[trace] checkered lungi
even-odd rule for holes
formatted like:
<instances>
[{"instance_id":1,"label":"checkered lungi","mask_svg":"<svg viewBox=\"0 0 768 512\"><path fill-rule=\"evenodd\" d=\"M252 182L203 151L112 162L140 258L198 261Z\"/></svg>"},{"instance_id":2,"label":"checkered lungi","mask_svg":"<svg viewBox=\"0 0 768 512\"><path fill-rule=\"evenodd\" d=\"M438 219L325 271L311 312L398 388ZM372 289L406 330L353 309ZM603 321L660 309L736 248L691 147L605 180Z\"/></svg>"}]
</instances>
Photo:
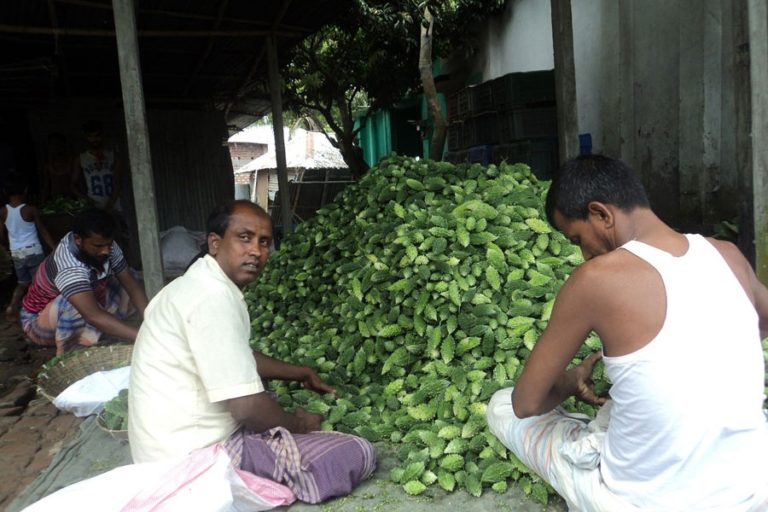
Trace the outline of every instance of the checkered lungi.
<instances>
[{"instance_id":1,"label":"checkered lungi","mask_svg":"<svg viewBox=\"0 0 768 512\"><path fill-rule=\"evenodd\" d=\"M78 348L87 347L97 344L102 334L96 327L86 323L83 317L71 303L60 294L50 302L38 313L33 313L21 308L21 321L25 334L33 343L43 346L55 346L57 355ZM105 289L99 302L103 310L122 320L135 311L127 294L116 278L112 277L107 280Z\"/></svg>"}]
</instances>

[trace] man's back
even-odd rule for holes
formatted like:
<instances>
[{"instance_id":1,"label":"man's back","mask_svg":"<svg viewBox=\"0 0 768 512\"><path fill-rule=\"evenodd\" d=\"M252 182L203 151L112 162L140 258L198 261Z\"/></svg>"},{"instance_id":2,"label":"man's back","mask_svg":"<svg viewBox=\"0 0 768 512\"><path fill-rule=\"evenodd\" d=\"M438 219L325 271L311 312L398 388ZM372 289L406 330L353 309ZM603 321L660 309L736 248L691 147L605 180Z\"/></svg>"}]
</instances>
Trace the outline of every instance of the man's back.
<instances>
[{"instance_id":1,"label":"man's back","mask_svg":"<svg viewBox=\"0 0 768 512\"><path fill-rule=\"evenodd\" d=\"M609 332L602 332L598 321L596 331L606 338L606 369L614 384L610 394L614 402L600 470L609 488L636 504L652 507L686 508L698 502L694 509L737 503L768 484L768 427L762 412L763 374L757 317L749 297L720 253L702 237L688 236L689 248L677 256L636 241L593 261L604 271L619 260L624 270L614 269L610 293L616 300L611 311L601 311L611 319L603 324Z\"/></svg>"}]
</instances>

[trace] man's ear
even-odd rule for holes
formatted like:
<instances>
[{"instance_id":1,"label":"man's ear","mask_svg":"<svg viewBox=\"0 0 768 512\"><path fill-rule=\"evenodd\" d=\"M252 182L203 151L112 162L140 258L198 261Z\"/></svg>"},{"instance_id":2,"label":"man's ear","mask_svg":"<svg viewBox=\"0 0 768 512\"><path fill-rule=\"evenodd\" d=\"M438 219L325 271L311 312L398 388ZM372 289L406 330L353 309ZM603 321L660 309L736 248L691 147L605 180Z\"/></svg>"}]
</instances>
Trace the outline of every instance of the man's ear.
<instances>
[{"instance_id":1,"label":"man's ear","mask_svg":"<svg viewBox=\"0 0 768 512\"><path fill-rule=\"evenodd\" d=\"M590 217L594 220L599 223L605 228L613 228L615 223L615 216L612 207L603 203L597 201L593 201L588 204L588 212Z\"/></svg>"},{"instance_id":2,"label":"man's ear","mask_svg":"<svg viewBox=\"0 0 768 512\"><path fill-rule=\"evenodd\" d=\"M82 237L79 235L75 233L73 233L73 238L77 247L80 248L82 244Z\"/></svg>"},{"instance_id":3,"label":"man's ear","mask_svg":"<svg viewBox=\"0 0 768 512\"><path fill-rule=\"evenodd\" d=\"M221 242L221 238L218 234L214 233L209 233L207 241L208 248L208 252L210 255L215 257L218 251Z\"/></svg>"}]
</instances>

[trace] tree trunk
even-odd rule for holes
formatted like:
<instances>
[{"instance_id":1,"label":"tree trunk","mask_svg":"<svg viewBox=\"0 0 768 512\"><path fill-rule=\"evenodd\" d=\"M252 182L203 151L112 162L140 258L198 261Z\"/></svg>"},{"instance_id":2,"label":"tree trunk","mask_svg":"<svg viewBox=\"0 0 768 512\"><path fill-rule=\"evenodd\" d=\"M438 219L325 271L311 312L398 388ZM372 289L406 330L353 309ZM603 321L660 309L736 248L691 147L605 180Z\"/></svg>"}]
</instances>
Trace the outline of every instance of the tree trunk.
<instances>
[{"instance_id":1,"label":"tree trunk","mask_svg":"<svg viewBox=\"0 0 768 512\"><path fill-rule=\"evenodd\" d=\"M341 123L342 133L336 133L340 143L339 148L343 158L349 167L352 177L356 181L368 170L368 166L364 159L362 149L355 142L355 138L354 121L351 103L345 96L342 95L336 98L336 102L339 108L339 112Z\"/></svg>"},{"instance_id":2,"label":"tree trunk","mask_svg":"<svg viewBox=\"0 0 768 512\"><path fill-rule=\"evenodd\" d=\"M349 167L352 178L356 181L363 176L369 167L363 156L363 150L352 140L346 139L342 140L341 141L339 149L344 160Z\"/></svg>"},{"instance_id":3,"label":"tree trunk","mask_svg":"<svg viewBox=\"0 0 768 512\"><path fill-rule=\"evenodd\" d=\"M424 17L428 24L426 28L423 24L421 28L420 49L419 68L423 89L429 112L433 119L434 128L430 144L430 158L436 161L442 160L443 149L447 130L447 123L441 111L436 88L432 71L432 37L434 20L428 8L424 9Z\"/></svg>"}]
</instances>

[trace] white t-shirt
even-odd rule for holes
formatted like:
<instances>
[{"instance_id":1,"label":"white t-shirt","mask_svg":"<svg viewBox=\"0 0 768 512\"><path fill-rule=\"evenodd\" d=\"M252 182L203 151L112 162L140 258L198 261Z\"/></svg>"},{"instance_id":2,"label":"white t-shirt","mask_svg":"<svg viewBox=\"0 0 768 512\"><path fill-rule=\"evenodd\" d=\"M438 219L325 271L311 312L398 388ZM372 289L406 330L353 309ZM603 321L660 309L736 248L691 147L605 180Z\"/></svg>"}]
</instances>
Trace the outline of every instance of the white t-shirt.
<instances>
[{"instance_id":1,"label":"white t-shirt","mask_svg":"<svg viewBox=\"0 0 768 512\"><path fill-rule=\"evenodd\" d=\"M80 154L80 164L86 184L88 197L94 201L98 207L103 208L110 198L113 192L114 182L113 184L114 176L115 158L113 150L86 151Z\"/></svg>"},{"instance_id":2,"label":"white t-shirt","mask_svg":"<svg viewBox=\"0 0 768 512\"><path fill-rule=\"evenodd\" d=\"M239 427L226 407L226 400L258 393L264 390L249 343L250 323L242 292L224 273L214 258L205 256L194 263L185 274L162 289L146 308L144 321L139 331L133 352L129 398L129 441L134 462L139 463L182 457L192 451L226 439Z\"/></svg>"}]
</instances>

